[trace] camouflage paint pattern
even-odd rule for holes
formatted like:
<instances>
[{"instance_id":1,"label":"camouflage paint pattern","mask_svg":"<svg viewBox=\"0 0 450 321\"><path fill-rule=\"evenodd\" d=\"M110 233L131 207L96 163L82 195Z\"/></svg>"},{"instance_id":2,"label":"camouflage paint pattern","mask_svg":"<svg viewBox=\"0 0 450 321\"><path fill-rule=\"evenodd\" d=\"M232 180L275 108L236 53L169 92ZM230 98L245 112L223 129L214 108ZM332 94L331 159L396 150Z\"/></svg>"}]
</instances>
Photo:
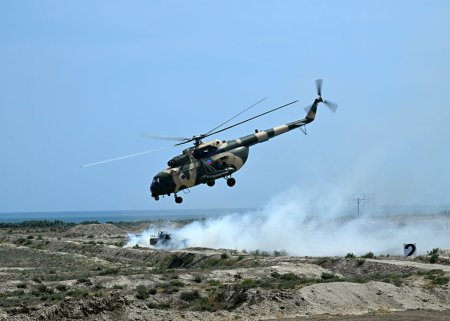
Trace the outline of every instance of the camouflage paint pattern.
<instances>
[{"instance_id":1,"label":"camouflage paint pattern","mask_svg":"<svg viewBox=\"0 0 450 321\"><path fill-rule=\"evenodd\" d=\"M168 163L168 167L154 177L150 189L152 196L156 198L160 195L169 195L194 186L212 181L216 179L229 176L240 169L245 163L249 154L249 147L267 141L272 138L303 126L313 121L315 118L317 106L321 99L316 99L308 113L304 119L299 120L255 133L233 140L225 141L215 140L199 144L198 146L185 149L182 154L171 159Z\"/></svg>"}]
</instances>

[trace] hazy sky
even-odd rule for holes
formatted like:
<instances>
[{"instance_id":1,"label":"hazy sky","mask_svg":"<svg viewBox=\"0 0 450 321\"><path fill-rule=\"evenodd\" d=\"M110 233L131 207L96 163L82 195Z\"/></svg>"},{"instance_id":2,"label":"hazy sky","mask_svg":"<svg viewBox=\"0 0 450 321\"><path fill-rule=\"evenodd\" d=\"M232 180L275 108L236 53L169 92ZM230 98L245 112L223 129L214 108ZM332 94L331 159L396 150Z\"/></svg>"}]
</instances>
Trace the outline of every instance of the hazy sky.
<instances>
[{"instance_id":1,"label":"hazy sky","mask_svg":"<svg viewBox=\"0 0 450 321\"><path fill-rule=\"evenodd\" d=\"M314 79L324 78L323 96L340 104L335 115L323 108L308 129L308 135L295 131L253 147L246 165L234 175L238 184L230 189L222 179L213 189L203 185L191 189L180 208L258 207L285 190L299 186L320 195L331 189L349 193L373 193L378 204L450 204L450 1L87 1L1 1L0 9L0 211L36 211L176 208L174 201L166 198L156 202L150 197L149 184L154 175L165 167L167 160L182 151L177 149L81 170L82 164L166 146L168 142L143 139L140 134L189 136L206 132L262 97L270 98L246 115L253 115L297 98L301 100L295 106L218 135L218 139L231 139L252 133L255 128L265 129L304 117L304 108L315 98Z\"/></svg>"}]
</instances>

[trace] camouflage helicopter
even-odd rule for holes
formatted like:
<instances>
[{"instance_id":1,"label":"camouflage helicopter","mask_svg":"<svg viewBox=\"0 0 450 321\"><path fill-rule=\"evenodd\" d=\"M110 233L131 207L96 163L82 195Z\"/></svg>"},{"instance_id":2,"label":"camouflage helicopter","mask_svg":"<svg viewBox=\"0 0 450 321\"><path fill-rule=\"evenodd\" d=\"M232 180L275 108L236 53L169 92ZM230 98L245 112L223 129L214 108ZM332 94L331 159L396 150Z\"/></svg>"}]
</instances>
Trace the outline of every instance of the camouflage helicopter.
<instances>
[{"instance_id":1,"label":"camouflage helicopter","mask_svg":"<svg viewBox=\"0 0 450 321\"><path fill-rule=\"evenodd\" d=\"M322 79L317 79L316 83L317 97L310 106L305 108L307 113L305 118L265 130L255 130L255 133L232 140L214 140L203 142L205 138L230 129L254 119L296 103L298 100L293 101L222 129L218 129L264 99L251 106L205 134L196 135L190 138L176 137L148 136L152 138L179 141L170 148L193 142L193 146L183 150L181 154L172 158L167 163L168 167L155 175L150 186L151 195L157 202L162 196L174 194L176 204L182 203L183 199L178 192L200 184L206 184L211 187L215 185L215 181L220 178L224 178L230 187L235 186L236 180L231 176L244 165L249 155L249 148L253 145L267 141L272 138L298 128L306 134L304 126L314 121L319 103L324 103L331 111L336 112L337 104L323 99L321 94L322 84ZM137 153L103 161L88 164L81 167L87 167L146 154L166 149L166 148Z\"/></svg>"}]
</instances>

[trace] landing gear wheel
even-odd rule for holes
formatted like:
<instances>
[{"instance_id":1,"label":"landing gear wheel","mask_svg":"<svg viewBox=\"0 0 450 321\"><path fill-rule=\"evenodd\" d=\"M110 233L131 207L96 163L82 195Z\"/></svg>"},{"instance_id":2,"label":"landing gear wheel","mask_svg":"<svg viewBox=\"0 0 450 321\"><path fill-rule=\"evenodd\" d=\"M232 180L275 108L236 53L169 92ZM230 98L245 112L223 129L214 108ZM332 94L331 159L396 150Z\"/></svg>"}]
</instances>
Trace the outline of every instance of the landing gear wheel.
<instances>
[{"instance_id":1,"label":"landing gear wheel","mask_svg":"<svg viewBox=\"0 0 450 321\"><path fill-rule=\"evenodd\" d=\"M227 185L230 187L234 186L236 182L237 181L233 178L229 178L228 180L227 178Z\"/></svg>"},{"instance_id":2,"label":"landing gear wheel","mask_svg":"<svg viewBox=\"0 0 450 321\"><path fill-rule=\"evenodd\" d=\"M155 201L158 201L159 200L159 196L154 196Z\"/></svg>"},{"instance_id":3,"label":"landing gear wheel","mask_svg":"<svg viewBox=\"0 0 450 321\"><path fill-rule=\"evenodd\" d=\"M207 184L210 188L211 187L215 185L215 181L214 180L212 181L208 181Z\"/></svg>"},{"instance_id":4,"label":"landing gear wheel","mask_svg":"<svg viewBox=\"0 0 450 321\"><path fill-rule=\"evenodd\" d=\"M176 196L175 198L175 202L178 204L182 203L183 202L183 198L179 196Z\"/></svg>"}]
</instances>

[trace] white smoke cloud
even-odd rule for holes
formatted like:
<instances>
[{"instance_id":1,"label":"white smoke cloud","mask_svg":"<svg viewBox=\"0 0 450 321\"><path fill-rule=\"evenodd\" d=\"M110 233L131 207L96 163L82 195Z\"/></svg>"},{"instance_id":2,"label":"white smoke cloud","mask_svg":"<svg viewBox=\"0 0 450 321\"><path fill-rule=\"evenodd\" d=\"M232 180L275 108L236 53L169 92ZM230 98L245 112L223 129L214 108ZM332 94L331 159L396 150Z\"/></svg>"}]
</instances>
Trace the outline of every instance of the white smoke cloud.
<instances>
[{"instance_id":1,"label":"white smoke cloud","mask_svg":"<svg viewBox=\"0 0 450 321\"><path fill-rule=\"evenodd\" d=\"M382 217L366 213L361 218L346 215L349 203L344 194L336 190L330 190L326 193L315 194L309 190L303 190L299 188L293 188L275 197L261 209L244 213L237 213L190 223L180 228L166 229L175 235L177 240L186 240L186 245L192 247L200 247L274 251L275 250L286 250L290 255L313 256L322 256L343 255L347 253L362 254L372 251L376 254L403 254L402 243L416 243L420 254L435 247L450 248L450 235L446 221L442 218L408 215L400 217ZM150 234L157 234L157 230L153 228L143 232L140 236L130 234L128 246L136 244L147 247ZM181 242L174 242L175 247L182 246Z\"/></svg>"}]
</instances>

